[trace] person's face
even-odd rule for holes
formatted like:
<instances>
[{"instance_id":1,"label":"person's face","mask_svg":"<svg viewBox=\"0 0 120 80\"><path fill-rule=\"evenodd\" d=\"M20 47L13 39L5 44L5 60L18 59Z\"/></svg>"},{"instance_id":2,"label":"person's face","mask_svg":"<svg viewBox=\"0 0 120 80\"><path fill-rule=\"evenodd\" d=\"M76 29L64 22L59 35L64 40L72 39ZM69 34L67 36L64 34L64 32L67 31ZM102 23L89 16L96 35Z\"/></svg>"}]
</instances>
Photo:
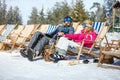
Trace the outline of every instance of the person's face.
<instances>
[{"instance_id":1,"label":"person's face","mask_svg":"<svg viewBox=\"0 0 120 80\"><path fill-rule=\"evenodd\" d=\"M67 21L63 23L67 26L70 26L71 24L71 22Z\"/></svg>"},{"instance_id":2,"label":"person's face","mask_svg":"<svg viewBox=\"0 0 120 80\"><path fill-rule=\"evenodd\" d=\"M91 31L91 27L87 27L87 25L84 29L85 32L87 32Z\"/></svg>"}]
</instances>

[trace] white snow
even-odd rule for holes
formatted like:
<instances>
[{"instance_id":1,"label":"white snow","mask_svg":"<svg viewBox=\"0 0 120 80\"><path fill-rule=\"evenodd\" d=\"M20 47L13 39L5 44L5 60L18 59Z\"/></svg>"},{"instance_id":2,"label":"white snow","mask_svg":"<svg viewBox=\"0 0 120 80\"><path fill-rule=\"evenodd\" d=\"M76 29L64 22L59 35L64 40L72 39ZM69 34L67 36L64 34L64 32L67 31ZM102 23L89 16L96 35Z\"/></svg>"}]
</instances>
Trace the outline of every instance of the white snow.
<instances>
[{"instance_id":1,"label":"white snow","mask_svg":"<svg viewBox=\"0 0 120 80\"><path fill-rule=\"evenodd\" d=\"M76 65L73 66L67 65L68 61L62 61L58 63L49 62L45 62L43 59L39 58L38 60L31 62L26 59L28 58L23 58L20 54L18 50L15 50L11 53L10 53L7 51L0 51L0 80L120 80L120 70L112 69L108 69L97 67L97 63L95 63L83 64L83 63ZM113 33L115 34L108 33L107 35L109 39L109 40L114 38L112 37L117 37L113 39L120 39L120 37L118 33Z\"/></svg>"}]
</instances>

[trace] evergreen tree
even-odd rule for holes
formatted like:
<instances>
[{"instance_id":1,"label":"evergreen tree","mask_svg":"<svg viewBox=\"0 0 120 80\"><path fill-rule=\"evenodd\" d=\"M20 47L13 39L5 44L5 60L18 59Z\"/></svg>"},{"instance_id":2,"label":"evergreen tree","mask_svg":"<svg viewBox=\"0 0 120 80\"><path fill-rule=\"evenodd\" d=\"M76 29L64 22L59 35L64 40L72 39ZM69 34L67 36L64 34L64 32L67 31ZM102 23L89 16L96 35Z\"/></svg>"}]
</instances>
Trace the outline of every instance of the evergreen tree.
<instances>
[{"instance_id":1,"label":"evergreen tree","mask_svg":"<svg viewBox=\"0 0 120 80\"><path fill-rule=\"evenodd\" d=\"M30 21L29 19L27 23L30 24L38 24L39 22L39 18L37 8L33 7L32 10L30 18L29 16Z\"/></svg>"},{"instance_id":2,"label":"evergreen tree","mask_svg":"<svg viewBox=\"0 0 120 80\"><path fill-rule=\"evenodd\" d=\"M46 14L48 14L47 19L46 19L48 24L56 24L60 21L57 20L59 17L60 16L56 17L58 15L56 14L57 12L50 11Z\"/></svg>"},{"instance_id":3,"label":"evergreen tree","mask_svg":"<svg viewBox=\"0 0 120 80\"><path fill-rule=\"evenodd\" d=\"M39 23L44 24L46 23L45 17L43 16L45 16L44 13L44 9L42 8L39 14Z\"/></svg>"},{"instance_id":4,"label":"evergreen tree","mask_svg":"<svg viewBox=\"0 0 120 80\"><path fill-rule=\"evenodd\" d=\"M6 15L7 13L6 8L7 6L5 2L7 1L3 0L2 11L2 21L4 25L6 22Z\"/></svg>"},{"instance_id":5,"label":"evergreen tree","mask_svg":"<svg viewBox=\"0 0 120 80\"><path fill-rule=\"evenodd\" d=\"M63 21L63 19L64 17L69 15L70 13L70 9L72 8L69 7L67 2L66 1L64 2L56 2L56 3L53 8L53 9L47 12L48 16L47 19L48 23L57 24L64 22Z\"/></svg>"},{"instance_id":6,"label":"evergreen tree","mask_svg":"<svg viewBox=\"0 0 120 80\"><path fill-rule=\"evenodd\" d=\"M19 15L20 12L18 7L16 6L14 9L13 13L14 17L14 19L13 23L22 24L22 18L20 14Z\"/></svg>"},{"instance_id":7,"label":"evergreen tree","mask_svg":"<svg viewBox=\"0 0 120 80\"><path fill-rule=\"evenodd\" d=\"M47 24L51 24L52 16L51 18L52 14L52 11L48 11L47 14L46 22Z\"/></svg>"},{"instance_id":8,"label":"evergreen tree","mask_svg":"<svg viewBox=\"0 0 120 80\"><path fill-rule=\"evenodd\" d=\"M18 13L20 12L18 7L16 6L14 10L12 7L12 5L8 11L6 18L7 24L22 24L22 18L20 14Z\"/></svg>"},{"instance_id":9,"label":"evergreen tree","mask_svg":"<svg viewBox=\"0 0 120 80\"><path fill-rule=\"evenodd\" d=\"M47 15L47 23L50 24L58 24L59 20L57 20L61 17L59 16L60 14L60 10L61 12L60 5L57 1L56 3L52 9L53 10L49 10L47 13L48 17Z\"/></svg>"},{"instance_id":10,"label":"evergreen tree","mask_svg":"<svg viewBox=\"0 0 120 80\"><path fill-rule=\"evenodd\" d=\"M13 24L14 20L13 10L12 5L8 11L6 18L7 24Z\"/></svg>"},{"instance_id":11,"label":"evergreen tree","mask_svg":"<svg viewBox=\"0 0 120 80\"><path fill-rule=\"evenodd\" d=\"M9 9L7 13L6 7L7 9L6 0L2 0L4 1L2 3L1 0L0 1L0 24L18 24L16 23L22 24L22 18L19 14L19 8L17 7L15 7L15 11L12 7L12 5Z\"/></svg>"},{"instance_id":12,"label":"evergreen tree","mask_svg":"<svg viewBox=\"0 0 120 80\"><path fill-rule=\"evenodd\" d=\"M83 1L81 0L76 0L75 6L74 4L73 6L73 10L71 11L71 15L74 21L76 22L80 21L83 22L86 18L87 20L87 16L84 8Z\"/></svg>"},{"instance_id":13,"label":"evergreen tree","mask_svg":"<svg viewBox=\"0 0 120 80\"><path fill-rule=\"evenodd\" d=\"M69 15L70 11L70 8L67 2L66 1L64 2L56 3L55 8L53 11L54 16L55 14L55 19L57 20L54 20L59 22L59 23L63 22L63 18Z\"/></svg>"},{"instance_id":14,"label":"evergreen tree","mask_svg":"<svg viewBox=\"0 0 120 80\"><path fill-rule=\"evenodd\" d=\"M61 9L61 11L60 15L62 13L61 19L62 17L62 19L67 16L71 14L70 13L71 8L68 4L67 2L62 2Z\"/></svg>"}]
</instances>

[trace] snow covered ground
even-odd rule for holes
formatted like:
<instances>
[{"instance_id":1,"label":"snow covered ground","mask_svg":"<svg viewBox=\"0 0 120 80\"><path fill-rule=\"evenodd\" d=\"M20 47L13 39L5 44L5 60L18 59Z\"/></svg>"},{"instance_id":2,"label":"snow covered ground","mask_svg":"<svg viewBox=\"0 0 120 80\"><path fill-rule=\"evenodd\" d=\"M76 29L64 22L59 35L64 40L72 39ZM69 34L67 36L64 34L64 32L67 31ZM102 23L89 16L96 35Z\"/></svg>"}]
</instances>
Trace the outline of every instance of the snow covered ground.
<instances>
[{"instance_id":1,"label":"snow covered ground","mask_svg":"<svg viewBox=\"0 0 120 80\"><path fill-rule=\"evenodd\" d=\"M96 63L83 64L73 65L75 66L66 65L68 64L64 62L64 64L56 63L57 64L50 62L46 62L43 60L37 60L33 62L29 62L26 58L21 57L19 53L15 53L9 54L4 52L0 52L0 80L120 80L120 72L119 70L111 69L106 69L98 67Z\"/></svg>"},{"instance_id":2,"label":"snow covered ground","mask_svg":"<svg viewBox=\"0 0 120 80\"><path fill-rule=\"evenodd\" d=\"M24 58L21 56L20 55L19 51L16 50L11 53L10 53L7 51L0 51L0 80L120 80L120 70L112 69L108 69L97 67L97 65L96 63L82 64L75 65L73 66L67 65L68 62L66 61L62 61L56 64L52 62L46 62L42 59L39 58L38 60L31 62L26 59L28 58ZM113 38L112 36L115 35L114 38L114 40L116 36L116 39L120 38L120 36L116 33L112 34L107 34L109 40Z\"/></svg>"}]
</instances>

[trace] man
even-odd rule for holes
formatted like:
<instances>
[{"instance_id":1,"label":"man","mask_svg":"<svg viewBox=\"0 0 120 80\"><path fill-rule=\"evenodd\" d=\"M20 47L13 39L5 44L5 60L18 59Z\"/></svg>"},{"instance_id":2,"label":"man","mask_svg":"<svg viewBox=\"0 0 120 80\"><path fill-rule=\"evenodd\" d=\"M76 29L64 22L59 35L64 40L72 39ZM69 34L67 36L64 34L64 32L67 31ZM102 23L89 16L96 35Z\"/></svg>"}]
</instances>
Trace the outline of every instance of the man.
<instances>
[{"instance_id":1,"label":"man","mask_svg":"<svg viewBox=\"0 0 120 80\"><path fill-rule=\"evenodd\" d=\"M60 28L59 26L56 30L49 34L45 34L48 36L42 36L44 35L40 32L39 31L35 32L35 33L32 37L28 46L27 53L26 55L24 51L25 50L22 50L20 51L22 56L24 57L25 55L27 57L29 61L33 61L33 59L34 57L39 55L40 54L44 51L44 47L49 44L49 42L53 41L54 42L57 38L58 37L64 36L66 34L73 34L74 32L74 28L72 26L72 18L69 16L68 16L64 18L64 23Z\"/></svg>"}]
</instances>

